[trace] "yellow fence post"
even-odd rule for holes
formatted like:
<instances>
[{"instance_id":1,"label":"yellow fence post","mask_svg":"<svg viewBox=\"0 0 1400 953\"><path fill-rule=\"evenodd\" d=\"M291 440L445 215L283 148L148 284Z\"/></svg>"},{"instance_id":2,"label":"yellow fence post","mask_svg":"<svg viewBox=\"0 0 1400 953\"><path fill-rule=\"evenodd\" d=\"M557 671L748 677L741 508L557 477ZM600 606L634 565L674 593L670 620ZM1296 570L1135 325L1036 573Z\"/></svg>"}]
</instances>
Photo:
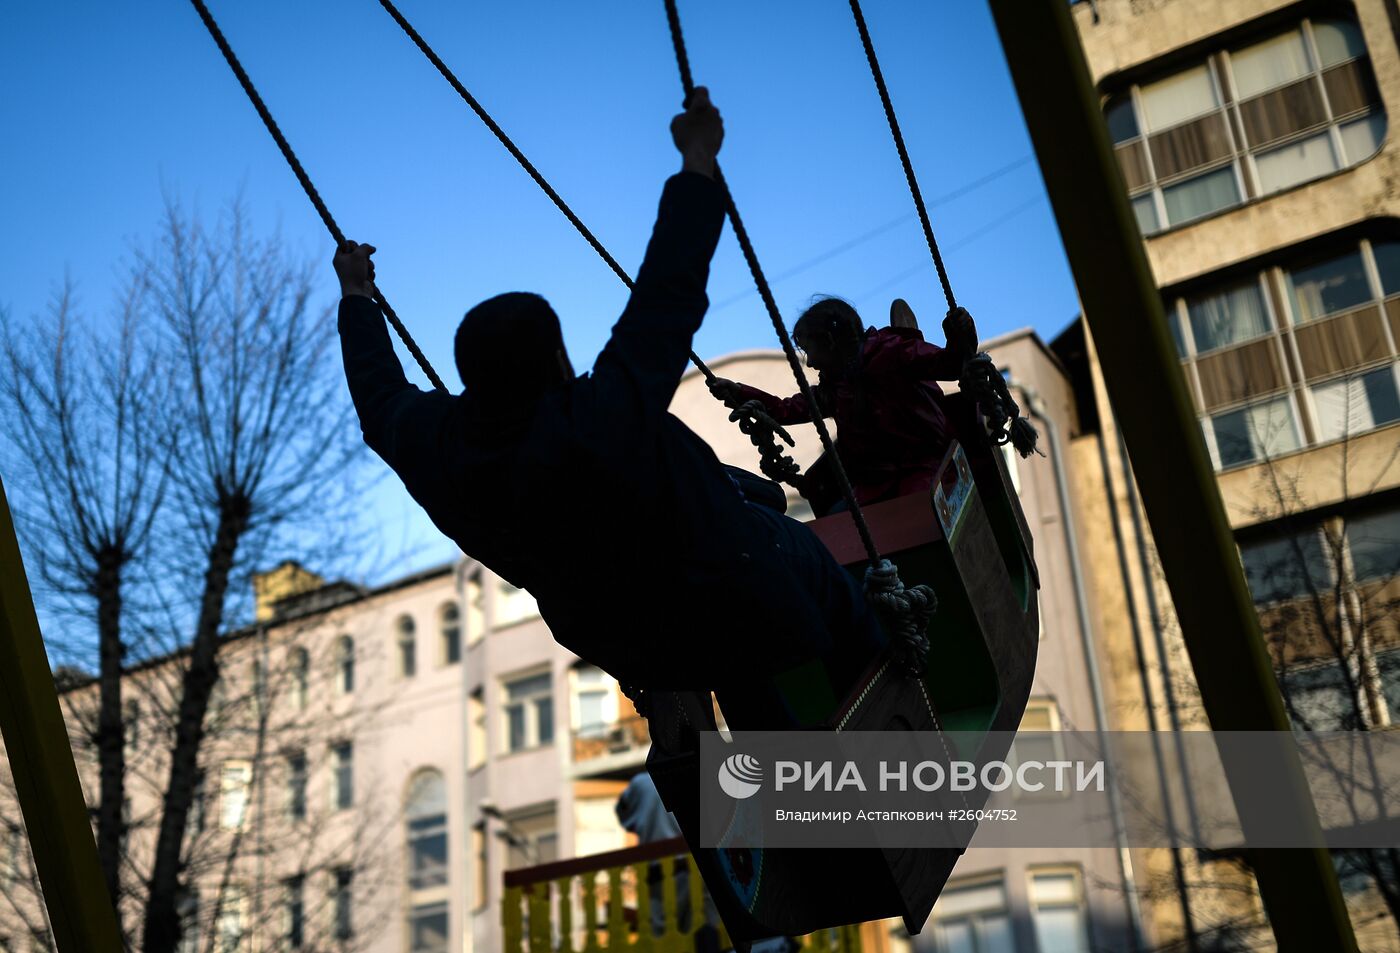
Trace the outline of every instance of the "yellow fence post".
<instances>
[{"instance_id":1,"label":"yellow fence post","mask_svg":"<svg viewBox=\"0 0 1400 953\"><path fill-rule=\"evenodd\" d=\"M101 871L84 798L27 581L3 484L0 480L0 728L58 953L121 953L122 943L116 916Z\"/></svg>"}]
</instances>

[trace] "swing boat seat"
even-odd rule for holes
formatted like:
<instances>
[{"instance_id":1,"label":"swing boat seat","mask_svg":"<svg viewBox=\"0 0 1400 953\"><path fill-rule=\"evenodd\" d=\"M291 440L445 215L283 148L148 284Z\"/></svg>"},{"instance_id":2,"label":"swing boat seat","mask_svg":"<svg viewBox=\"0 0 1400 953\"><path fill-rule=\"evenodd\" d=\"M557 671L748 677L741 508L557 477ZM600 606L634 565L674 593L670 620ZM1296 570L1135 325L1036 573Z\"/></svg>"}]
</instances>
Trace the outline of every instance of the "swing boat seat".
<instances>
[{"instance_id":1,"label":"swing boat seat","mask_svg":"<svg viewBox=\"0 0 1400 953\"><path fill-rule=\"evenodd\" d=\"M1001 448L991 442L975 405L956 393L944 399L959 438L948 449L933 489L861 508L881 553L895 563L906 586L929 582L939 598L928 628L928 663L921 679L903 674L886 648L855 683L837 694L818 659L776 676L774 682L802 730L958 732L960 758L981 763L1004 758L1029 698L1038 644L1038 578L1029 530L1012 484ZM834 926L900 916L911 934L919 933L962 851L961 847L781 848L700 848L698 732L718 730L708 692L653 692L648 715L653 737L647 765L667 809L674 814L730 936L740 942L776 935L799 935ZM849 513L816 519L809 525L842 565L862 579L867 558ZM968 792L966 806L974 811L985 804L986 791Z\"/></svg>"}]
</instances>

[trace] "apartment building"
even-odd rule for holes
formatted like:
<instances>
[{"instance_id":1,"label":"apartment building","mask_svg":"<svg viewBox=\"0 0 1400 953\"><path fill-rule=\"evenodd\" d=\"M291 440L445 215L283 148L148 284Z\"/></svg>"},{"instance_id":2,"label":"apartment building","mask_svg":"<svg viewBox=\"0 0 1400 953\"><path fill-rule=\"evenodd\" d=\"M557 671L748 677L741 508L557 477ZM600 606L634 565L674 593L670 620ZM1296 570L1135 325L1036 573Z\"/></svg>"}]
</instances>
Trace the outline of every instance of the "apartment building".
<instances>
[{"instance_id":1,"label":"apartment building","mask_svg":"<svg viewBox=\"0 0 1400 953\"><path fill-rule=\"evenodd\" d=\"M1400 107L1399 11L1394 0L1286 3L1269 0L1094 0L1072 10L1175 343L1292 720L1302 729L1389 729L1400 717L1400 395L1400 152L1388 120ZM1135 684L1144 704L1112 713L1126 729L1206 726L1118 435L1091 337L1079 322L1053 343L1075 380L1082 417L1093 417L1111 503L1081 495L1083 505L1116 533L1090 537L1085 562L1099 583L1106 668L1124 689ZM1269 938L1241 858L1147 851L1140 866L1181 886L1144 901L1149 940L1207 948L1265 947ZM1336 858L1363 950L1400 950L1383 893L1400 891L1400 872L1357 854Z\"/></svg>"}]
</instances>

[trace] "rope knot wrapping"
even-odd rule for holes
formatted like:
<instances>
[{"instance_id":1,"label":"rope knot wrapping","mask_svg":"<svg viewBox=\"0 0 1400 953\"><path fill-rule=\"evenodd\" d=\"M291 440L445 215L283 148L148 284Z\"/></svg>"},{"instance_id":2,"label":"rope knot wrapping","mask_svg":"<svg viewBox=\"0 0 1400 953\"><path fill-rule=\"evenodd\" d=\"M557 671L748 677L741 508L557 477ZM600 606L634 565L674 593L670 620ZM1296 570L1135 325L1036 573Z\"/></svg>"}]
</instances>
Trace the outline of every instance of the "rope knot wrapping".
<instances>
[{"instance_id":1,"label":"rope knot wrapping","mask_svg":"<svg viewBox=\"0 0 1400 953\"><path fill-rule=\"evenodd\" d=\"M867 568L865 578L865 596L895 643L901 666L912 676L921 676L925 670L929 646L926 631L929 620L937 609L937 599L932 587L923 584L906 588L900 579L896 567L887 559L882 559Z\"/></svg>"},{"instance_id":2,"label":"rope knot wrapping","mask_svg":"<svg viewBox=\"0 0 1400 953\"><path fill-rule=\"evenodd\" d=\"M964 366L959 382L959 390L979 404L989 431L989 436L996 445L1003 445L1009 441L1023 458L1037 452L1038 431L1030 421L1020 415L1019 407L1011 396L1005 380L989 354L982 352L969 359Z\"/></svg>"},{"instance_id":3,"label":"rope knot wrapping","mask_svg":"<svg viewBox=\"0 0 1400 953\"><path fill-rule=\"evenodd\" d=\"M756 399L738 403L725 402L731 409L729 420L737 423L739 428L761 453L760 468L763 474L773 481L795 485L800 475L800 468L790 455L785 454L775 440L775 435L780 438L790 447L795 446L795 442L788 432L767 413L762 403Z\"/></svg>"}]
</instances>

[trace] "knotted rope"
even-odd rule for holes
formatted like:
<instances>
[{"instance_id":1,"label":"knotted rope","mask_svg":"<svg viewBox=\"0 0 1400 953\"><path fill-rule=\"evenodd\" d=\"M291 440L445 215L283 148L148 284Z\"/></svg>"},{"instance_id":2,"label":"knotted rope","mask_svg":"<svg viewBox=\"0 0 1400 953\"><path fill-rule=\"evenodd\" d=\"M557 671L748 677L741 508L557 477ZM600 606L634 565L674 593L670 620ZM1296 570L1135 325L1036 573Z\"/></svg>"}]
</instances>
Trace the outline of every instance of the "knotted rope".
<instances>
[{"instance_id":1,"label":"knotted rope","mask_svg":"<svg viewBox=\"0 0 1400 953\"><path fill-rule=\"evenodd\" d=\"M347 244L345 237L241 64L203 0L190 0L236 77L339 249L345 249ZM376 289L375 301L414 359L437 390L447 392L446 387L385 297Z\"/></svg>"},{"instance_id":2,"label":"knotted rope","mask_svg":"<svg viewBox=\"0 0 1400 953\"><path fill-rule=\"evenodd\" d=\"M928 623L938 606L936 594L930 586L922 584L911 587L904 586L894 565L883 559L867 568L865 576L865 595L894 643L898 661L908 675L921 677L926 668L929 645L926 632Z\"/></svg>"},{"instance_id":3,"label":"knotted rope","mask_svg":"<svg viewBox=\"0 0 1400 953\"><path fill-rule=\"evenodd\" d=\"M1012 397L1004 378L989 355L983 352L969 359L964 366L959 383L960 392L969 395L981 407L991 440L998 445L1005 445L1009 440L1021 457L1028 457L1037 451L1038 432L1029 420L1021 416L1018 405Z\"/></svg>"}]
</instances>

